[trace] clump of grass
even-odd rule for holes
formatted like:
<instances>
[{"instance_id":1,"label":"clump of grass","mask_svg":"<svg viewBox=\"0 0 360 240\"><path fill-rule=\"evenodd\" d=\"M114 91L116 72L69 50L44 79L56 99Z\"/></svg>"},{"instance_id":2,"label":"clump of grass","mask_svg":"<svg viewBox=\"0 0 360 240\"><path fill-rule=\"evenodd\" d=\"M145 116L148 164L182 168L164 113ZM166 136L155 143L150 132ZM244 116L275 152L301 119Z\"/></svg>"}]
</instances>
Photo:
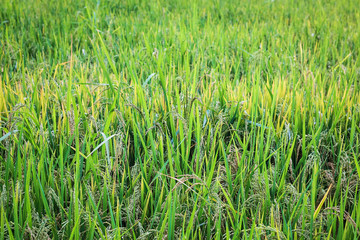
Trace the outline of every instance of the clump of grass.
<instances>
[{"instance_id":1,"label":"clump of grass","mask_svg":"<svg viewBox=\"0 0 360 240\"><path fill-rule=\"evenodd\" d=\"M360 162L360 93L359 84L360 14L357 1L270 1L239 2L225 1L71 1L21 1L3 0L0 10L0 239L223 239L357 239L360 235Z\"/></svg>"}]
</instances>

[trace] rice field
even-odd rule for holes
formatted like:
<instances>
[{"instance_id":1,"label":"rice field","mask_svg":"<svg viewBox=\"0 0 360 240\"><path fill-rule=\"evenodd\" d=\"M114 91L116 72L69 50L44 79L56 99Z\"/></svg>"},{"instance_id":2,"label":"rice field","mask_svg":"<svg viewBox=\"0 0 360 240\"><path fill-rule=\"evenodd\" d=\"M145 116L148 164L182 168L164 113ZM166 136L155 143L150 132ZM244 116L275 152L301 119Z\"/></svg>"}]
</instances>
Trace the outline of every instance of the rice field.
<instances>
[{"instance_id":1,"label":"rice field","mask_svg":"<svg viewBox=\"0 0 360 240\"><path fill-rule=\"evenodd\" d=\"M301 239L360 239L360 1L356 0L222 0L148 0L0 0L0 239Z\"/></svg>"}]
</instances>

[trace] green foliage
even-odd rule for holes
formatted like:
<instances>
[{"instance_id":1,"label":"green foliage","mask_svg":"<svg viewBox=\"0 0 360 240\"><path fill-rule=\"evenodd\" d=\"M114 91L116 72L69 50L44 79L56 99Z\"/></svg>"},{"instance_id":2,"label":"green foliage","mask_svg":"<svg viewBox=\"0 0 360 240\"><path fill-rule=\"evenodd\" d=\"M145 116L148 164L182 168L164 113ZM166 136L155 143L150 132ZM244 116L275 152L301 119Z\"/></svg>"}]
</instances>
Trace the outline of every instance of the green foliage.
<instances>
[{"instance_id":1,"label":"green foliage","mask_svg":"<svg viewBox=\"0 0 360 240\"><path fill-rule=\"evenodd\" d=\"M1 0L0 8L0 239L267 239L360 239L360 59L360 2L356 0L272 1L211 1L76 0Z\"/></svg>"}]
</instances>

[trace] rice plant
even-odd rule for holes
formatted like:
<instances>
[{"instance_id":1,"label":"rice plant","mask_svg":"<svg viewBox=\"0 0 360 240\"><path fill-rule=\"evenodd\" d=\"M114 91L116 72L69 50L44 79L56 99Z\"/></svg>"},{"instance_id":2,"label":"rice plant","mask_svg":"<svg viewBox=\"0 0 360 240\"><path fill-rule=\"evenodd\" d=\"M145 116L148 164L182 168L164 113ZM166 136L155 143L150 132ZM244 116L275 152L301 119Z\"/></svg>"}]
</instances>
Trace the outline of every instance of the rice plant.
<instances>
[{"instance_id":1,"label":"rice plant","mask_svg":"<svg viewBox=\"0 0 360 240\"><path fill-rule=\"evenodd\" d=\"M356 0L258 0L254 1L214 0L105 0L0 0L0 239L328 239L360 239L360 2Z\"/></svg>"}]
</instances>

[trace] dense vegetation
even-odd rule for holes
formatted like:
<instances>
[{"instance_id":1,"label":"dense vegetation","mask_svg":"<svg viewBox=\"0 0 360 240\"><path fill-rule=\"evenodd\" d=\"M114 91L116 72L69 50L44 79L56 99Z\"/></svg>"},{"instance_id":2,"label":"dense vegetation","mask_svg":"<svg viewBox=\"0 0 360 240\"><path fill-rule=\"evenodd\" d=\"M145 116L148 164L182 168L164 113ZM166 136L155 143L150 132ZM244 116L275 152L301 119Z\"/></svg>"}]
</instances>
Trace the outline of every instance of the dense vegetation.
<instances>
[{"instance_id":1,"label":"dense vegetation","mask_svg":"<svg viewBox=\"0 0 360 240\"><path fill-rule=\"evenodd\" d=\"M0 239L229 239L353 239L360 238L360 14L360 1L348 0L203 1L81 0L0 0Z\"/></svg>"}]
</instances>

